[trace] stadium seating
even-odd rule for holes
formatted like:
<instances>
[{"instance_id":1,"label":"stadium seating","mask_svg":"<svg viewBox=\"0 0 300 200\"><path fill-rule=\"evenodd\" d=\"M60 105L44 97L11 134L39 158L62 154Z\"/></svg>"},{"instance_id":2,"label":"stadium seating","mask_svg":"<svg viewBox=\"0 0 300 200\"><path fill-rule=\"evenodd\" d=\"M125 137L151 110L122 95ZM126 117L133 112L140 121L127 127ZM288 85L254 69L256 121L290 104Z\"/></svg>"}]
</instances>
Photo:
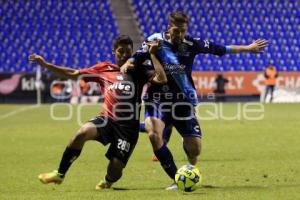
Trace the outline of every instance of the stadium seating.
<instances>
[{"instance_id":1,"label":"stadium seating","mask_svg":"<svg viewBox=\"0 0 300 200\"><path fill-rule=\"evenodd\" d=\"M113 57L111 53L113 39L118 35L118 30L109 5L108 0L70 1L26 0L21 0L17 1L1 1L0 12L0 49L1 53L0 58L0 72L15 72L22 71L31 72L35 71L35 67L30 65L27 60L29 54L33 53L37 53L44 56L48 61L67 66L79 67L90 66L99 61L109 60L113 61Z\"/></svg>"},{"instance_id":2,"label":"stadium seating","mask_svg":"<svg viewBox=\"0 0 300 200\"><path fill-rule=\"evenodd\" d=\"M167 24L168 14L173 11L177 10L182 11L190 17L190 25L189 34L193 36L211 40L220 44L245 44L249 43L255 39L264 38L269 40L270 44L265 54L259 55L251 55L247 54L235 55L228 55L224 57L219 57L208 55L199 55L195 61L194 70L217 71L261 71L270 63L274 64L280 71L300 71L300 53L299 55L300 40L298 39L300 31L300 14L299 10L300 6L300 1L286 0L288 1L274 0L268 0L262 1L258 0L248 1L230 0L226 1L210 0L184 0L180 1L174 0L165 1L151 0L145 1L135 0L131 0L132 6L144 37L146 37L156 32L166 30Z\"/></svg>"},{"instance_id":3,"label":"stadium seating","mask_svg":"<svg viewBox=\"0 0 300 200\"><path fill-rule=\"evenodd\" d=\"M270 63L274 64L280 71L300 71L300 40L298 39L300 30L300 1L288 0L284 1L278 0L267 0L263 1L257 0L249 1L229 0L225 1L211 0L184 0L180 1L174 0L165 1L153 0L144 1L136 0L130 0L136 18L144 37L167 29L167 15L174 10L181 10L190 17L190 25L189 34L193 36L211 40L221 44L246 44L258 38L264 38L270 40L270 45L265 53L261 55L242 54L238 55L227 55L223 57L219 57L208 55L198 55L194 64L194 70L215 71L261 71ZM111 43L118 34L118 30L108 0L70 1L30 0L20 0L18 1L2 1L0 8L0 72L13 72L22 71L31 72L35 71L35 67L28 64L27 58L30 53L39 53L52 62L63 65L77 67L89 66L99 61L107 60L114 61L111 52Z\"/></svg>"}]
</instances>

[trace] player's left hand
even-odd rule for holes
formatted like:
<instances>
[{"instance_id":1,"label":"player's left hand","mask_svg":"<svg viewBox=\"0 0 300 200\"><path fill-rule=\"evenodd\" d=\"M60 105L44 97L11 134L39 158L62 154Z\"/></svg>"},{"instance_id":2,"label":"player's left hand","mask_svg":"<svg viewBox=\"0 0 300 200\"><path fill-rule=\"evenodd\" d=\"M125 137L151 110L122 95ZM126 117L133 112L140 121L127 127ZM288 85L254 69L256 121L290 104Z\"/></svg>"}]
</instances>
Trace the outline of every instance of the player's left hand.
<instances>
[{"instance_id":1,"label":"player's left hand","mask_svg":"<svg viewBox=\"0 0 300 200\"><path fill-rule=\"evenodd\" d=\"M265 48L267 47L268 43L268 41L264 39L259 39L255 41L249 45L248 46L249 51L252 53L263 53Z\"/></svg>"},{"instance_id":2,"label":"player's left hand","mask_svg":"<svg viewBox=\"0 0 300 200\"><path fill-rule=\"evenodd\" d=\"M29 55L28 59L30 60L28 61L34 62L40 65L42 65L46 63L45 59L41 56L36 54L33 54Z\"/></svg>"},{"instance_id":3,"label":"player's left hand","mask_svg":"<svg viewBox=\"0 0 300 200\"><path fill-rule=\"evenodd\" d=\"M146 44L149 46L148 52L149 51L150 54L155 54L157 51L159 47L159 42L157 41L153 42L150 42Z\"/></svg>"},{"instance_id":4,"label":"player's left hand","mask_svg":"<svg viewBox=\"0 0 300 200\"><path fill-rule=\"evenodd\" d=\"M128 72L128 71L133 69L134 67L134 62L130 59L129 59L125 62L126 63L122 65L120 69L120 72L124 74Z\"/></svg>"}]
</instances>

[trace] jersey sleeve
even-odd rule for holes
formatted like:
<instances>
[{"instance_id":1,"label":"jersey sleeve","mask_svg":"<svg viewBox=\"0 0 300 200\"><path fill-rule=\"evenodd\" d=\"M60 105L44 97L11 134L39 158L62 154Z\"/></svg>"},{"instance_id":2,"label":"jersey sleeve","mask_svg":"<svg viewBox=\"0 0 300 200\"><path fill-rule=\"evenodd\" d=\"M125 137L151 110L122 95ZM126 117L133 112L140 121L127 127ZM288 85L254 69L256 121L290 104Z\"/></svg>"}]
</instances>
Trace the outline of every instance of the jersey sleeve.
<instances>
[{"instance_id":1,"label":"jersey sleeve","mask_svg":"<svg viewBox=\"0 0 300 200\"><path fill-rule=\"evenodd\" d=\"M194 42L195 52L197 54L202 53L207 54L211 54L215 55L222 56L226 54L226 46L217 44L208 40L202 40L198 38L194 38Z\"/></svg>"},{"instance_id":2,"label":"jersey sleeve","mask_svg":"<svg viewBox=\"0 0 300 200\"><path fill-rule=\"evenodd\" d=\"M79 70L80 76L80 78L84 80L86 82L96 82L101 83L101 79L99 69L98 71L96 66L92 66L94 67L84 68Z\"/></svg>"},{"instance_id":3,"label":"jersey sleeve","mask_svg":"<svg viewBox=\"0 0 300 200\"><path fill-rule=\"evenodd\" d=\"M147 38L142 44L142 45L136 52L133 56L132 58L134 61L135 65L140 65L145 62L145 61L150 59L150 55L148 51L148 47L147 43L157 41L162 39L162 34L160 33L155 33Z\"/></svg>"},{"instance_id":4,"label":"jersey sleeve","mask_svg":"<svg viewBox=\"0 0 300 200\"><path fill-rule=\"evenodd\" d=\"M138 49L134 55L133 55L131 59L133 59L135 66L140 65L147 60L150 59L150 53L149 55L148 51L144 50L143 47L142 45L142 47Z\"/></svg>"},{"instance_id":5,"label":"jersey sleeve","mask_svg":"<svg viewBox=\"0 0 300 200\"><path fill-rule=\"evenodd\" d=\"M152 66L150 65L141 65L136 68L134 74L136 75L134 75L136 79L137 79L139 83L143 85L148 82L151 82L154 77L154 70Z\"/></svg>"}]
</instances>

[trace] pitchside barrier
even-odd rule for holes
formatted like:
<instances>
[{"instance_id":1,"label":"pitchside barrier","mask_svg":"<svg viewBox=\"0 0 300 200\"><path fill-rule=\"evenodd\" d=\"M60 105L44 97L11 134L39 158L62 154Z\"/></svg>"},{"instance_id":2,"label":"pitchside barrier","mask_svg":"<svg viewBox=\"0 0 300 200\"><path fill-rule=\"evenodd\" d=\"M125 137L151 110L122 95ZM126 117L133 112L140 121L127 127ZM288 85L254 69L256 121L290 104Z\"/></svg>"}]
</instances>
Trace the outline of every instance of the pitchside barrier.
<instances>
[{"instance_id":1,"label":"pitchside barrier","mask_svg":"<svg viewBox=\"0 0 300 200\"><path fill-rule=\"evenodd\" d=\"M264 85L265 78L263 72L206 72L193 72L193 78L195 86L196 87L198 96L206 96L213 93L213 92L216 87L215 79L217 74L222 74L224 78L228 79L228 82L225 87L226 95L231 96L239 96L259 95L264 96L265 88L265 83ZM300 102L300 72L279 72L279 75L276 81L276 86L275 88L273 102ZM271 97L267 96L267 100Z\"/></svg>"},{"instance_id":2,"label":"pitchside barrier","mask_svg":"<svg viewBox=\"0 0 300 200\"><path fill-rule=\"evenodd\" d=\"M35 74L29 74L19 73L9 74L0 74L0 103L18 103L22 102L35 103L39 101L37 89L38 87L40 90L40 98L42 103L45 103L57 101L69 102L72 98L72 87L74 87L74 82L71 83L52 75L46 74L41 75L41 81L36 81L40 77ZM223 72L222 74L224 78L228 79L229 82L225 85L226 96L243 96L264 95L265 86L264 83L265 78L264 77L263 72ZM274 102L300 102L300 72L279 72L279 76L277 79L276 89L274 93ZM217 74L221 72L193 72L193 79L199 97L206 97L212 94L216 86L215 79ZM62 82L62 98L53 98L50 87L53 87L55 81L58 82ZM91 91L87 92L87 96L97 96L97 87L91 87ZM91 103L99 100L91 99ZM75 101L73 97L73 103Z\"/></svg>"}]
</instances>

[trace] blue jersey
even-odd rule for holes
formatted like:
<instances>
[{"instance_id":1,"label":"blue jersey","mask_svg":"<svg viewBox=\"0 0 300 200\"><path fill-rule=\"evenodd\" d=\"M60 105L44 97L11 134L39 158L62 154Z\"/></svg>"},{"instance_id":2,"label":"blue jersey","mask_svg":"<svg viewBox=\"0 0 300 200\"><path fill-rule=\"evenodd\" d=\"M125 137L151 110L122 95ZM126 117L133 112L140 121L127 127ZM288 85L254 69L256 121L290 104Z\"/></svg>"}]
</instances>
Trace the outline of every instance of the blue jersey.
<instances>
[{"instance_id":1,"label":"blue jersey","mask_svg":"<svg viewBox=\"0 0 300 200\"><path fill-rule=\"evenodd\" d=\"M147 38L147 40L143 43L143 47L136 52L133 57L138 66L146 60L150 58L150 56L147 50L147 43L153 41L159 41L159 49L156 55L159 60L163 66L166 73L168 79L168 83L164 86L160 87L156 85L151 85L148 89L148 97L152 99L151 94L156 93L163 93L168 92L172 94L172 102L185 101L191 103L195 106L198 102L196 91L192 78L192 68L195 56L201 53L207 54L207 53L221 56L226 53L226 47L222 45L219 45L207 40L202 40L198 38L193 38L189 36L186 36L181 44L177 45L172 44L169 40L167 40L164 33L156 33ZM182 96L177 94L183 94Z\"/></svg>"}]
</instances>

